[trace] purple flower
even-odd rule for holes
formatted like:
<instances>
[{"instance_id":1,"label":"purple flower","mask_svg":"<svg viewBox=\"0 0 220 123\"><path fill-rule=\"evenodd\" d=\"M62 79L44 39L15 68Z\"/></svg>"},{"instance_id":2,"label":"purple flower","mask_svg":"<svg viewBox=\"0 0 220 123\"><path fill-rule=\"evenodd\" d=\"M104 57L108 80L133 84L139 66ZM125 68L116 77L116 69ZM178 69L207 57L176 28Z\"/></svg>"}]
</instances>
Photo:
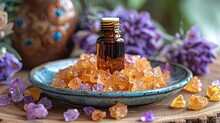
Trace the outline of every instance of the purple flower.
<instances>
[{"instance_id":1,"label":"purple flower","mask_svg":"<svg viewBox=\"0 0 220 123\"><path fill-rule=\"evenodd\" d=\"M155 120L157 118L155 118L153 113L152 110L148 110L142 117L141 115L141 119L140 117L141 121L147 122L151 122Z\"/></svg>"},{"instance_id":2,"label":"purple flower","mask_svg":"<svg viewBox=\"0 0 220 123\"><path fill-rule=\"evenodd\" d=\"M12 93L17 89L21 90L19 91L24 91L27 87L27 85L22 81L20 77L17 78L12 80L9 86L9 90L11 94Z\"/></svg>"},{"instance_id":3,"label":"purple flower","mask_svg":"<svg viewBox=\"0 0 220 123\"><path fill-rule=\"evenodd\" d=\"M95 110L95 108L93 107L87 106L89 107L84 107L83 110L86 114L87 115L92 115L92 114Z\"/></svg>"},{"instance_id":4,"label":"purple flower","mask_svg":"<svg viewBox=\"0 0 220 123\"><path fill-rule=\"evenodd\" d=\"M214 80L211 85L214 86L218 86L220 91L220 80L218 79L216 80Z\"/></svg>"},{"instance_id":5,"label":"purple flower","mask_svg":"<svg viewBox=\"0 0 220 123\"><path fill-rule=\"evenodd\" d=\"M199 28L196 24L195 26L192 26L191 28L187 33L185 37L184 41L196 41L201 39L200 35Z\"/></svg>"},{"instance_id":6,"label":"purple flower","mask_svg":"<svg viewBox=\"0 0 220 123\"><path fill-rule=\"evenodd\" d=\"M6 81L8 80L17 72L22 68L22 63L12 54L11 53L0 50L0 81L4 81L8 82ZM2 82L0 82L1 85Z\"/></svg>"},{"instance_id":7,"label":"purple flower","mask_svg":"<svg viewBox=\"0 0 220 123\"><path fill-rule=\"evenodd\" d=\"M85 50L87 54L88 53L95 53L96 49L96 41L98 37L98 34L100 30L100 21L102 17L119 17L121 22L121 29L122 33L121 34L122 36L125 40L126 53L133 54L137 54L142 56L146 56L148 58L155 54L158 49L160 48L163 43L161 34L157 29L155 25L151 19L150 15L148 12L144 11L140 13L134 10L127 10L120 6L113 11L109 11L107 10L103 12L88 12L87 10L85 15L81 17L80 30L81 31L76 32L74 36L73 37L73 42L79 45L81 49Z\"/></svg>"},{"instance_id":8,"label":"purple flower","mask_svg":"<svg viewBox=\"0 0 220 123\"><path fill-rule=\"evenodd\" d=\"M154 23L152 22L150 14L146 11L139 13L135 10L126 10L122 8L118 7L120 8L117 8L113 11L118 11L119 15L116 15L120 18L121 24L122 37L124 38L125 42L126 49L126 53L130 54L134 54L144 56L148 58L154 55L157 51L162 45L163 44L162 37L161 33L159 31L156 27Z\"/></svg>"},{"instance_id":9,"label":"purple flower","mask_svg":"<svg viewBox=\"0 0 220 123\"><path fill-rule=\"evenodd\" d=\"M171 57L169 57L170 62L174 62L182 64L189 68L193 73L198 75L202 75L208 72L208 65L213 62L213 61L217 56L214 50L214 49L216 46L216 45L210 42L199 36L197 35L200 34L196 31L198 31L197 27L193 26L187 33L185 40L183 45L178 48L171 49ZM194 36L189 36L192 35Z\"/></svg>"},{"instance_id":10,"label":"purple flower","mask_svg":"<svg viewBox=\"0 0 220 123\"><path fill-rule=\"evenodd\" d=\"M51 100L47 99L47 97L45 97L41 99L38 103L38 104L42 104L46 107L44 108L51 109L52 108L52 104Z\"/></svg>"},{"instance_id":11,"label":"purple flower","mask_svg":"<svg viewBox=\"0 0 220 123\"><path fill-rule=\"evenodd\" d=\"M74 40L76 44L78 44L80 48L84 50L88 53L95 53L96 51L96 41L98 37L98 34L90 31L88 30L83 30L76 32L74 36L73 35L73 40Z\"/></svg>"},{"instance_id":12,"label":"purple flower","mask_svg":"<svg viewBox=\"0 0 220 123\"><path fill-rule=\"evenodd\" d=\"M78 118L80 114L78 110L76 109L68 109L65 113L64 111L64 115L63 113L65 121L71 121L69 122L74 121L77 119L78 119Z\"/></svg>"},{"instance_id":13,"label":"purple flower","mask_svg":"<svg viewBox=\"0 0 220 123\"><path fill-rule=\"evenodd\" d=\"M26 104L33 103L34 102L34 98L31 94L31 96L25 96L24 99L24 103Z\"/></svg>"},{"instance_id":14,"label":"purple flower","mask_svg":"<svg viewBox=\"0 0 220 123\"><path fill-rule=\"evenodd\" d=\"M10 103L10 99L8 95L9 94L3 94L5 95L0 95L0 107L3 106L9 105Z\"/></svg>"},{"instance_id":15,"label":"purple flower","mask_svg":"<svg viewBox=\"0 0 220 123\"><path fill-rule=\"evenodd\" d=\"M14 102L18 102L23 100L24 98L23 91L22 91L18 88L14 90L12 94L11 92L11 97Z\"/></svg>"},{"instance_id":16,"label":"purple flower","mask_svg":"<svg viewBox=\"0 0 220 123\"><path fill-rule=\"evenodd\" d=\"M29 120L37 119L41 119L45 118L48 114L48 112L46 108L45 109L44 105L40 104L29 103L27 106L26 113L26 118Z\"/></svg>"},{"instance_id":17,"label":"purple flower","mask_svg":"<svg viewBox=\"0 0 220 123\"><path fill-rule=\"evenodd\" d=\"M89 85L87 84L82 83L78 89L76 90L85 91L90 91L91 90Z\"/></svg>"},{"instance_id":18,"label":"purple flower","mask_svg":"<svg viewBox=\"0 0 220 123\"><path fill-rule=\"evenodd\" d=\"M103 91L104 88L102 84L95 84L93 87L93 91Z\"/></svg>"}]
</instances>

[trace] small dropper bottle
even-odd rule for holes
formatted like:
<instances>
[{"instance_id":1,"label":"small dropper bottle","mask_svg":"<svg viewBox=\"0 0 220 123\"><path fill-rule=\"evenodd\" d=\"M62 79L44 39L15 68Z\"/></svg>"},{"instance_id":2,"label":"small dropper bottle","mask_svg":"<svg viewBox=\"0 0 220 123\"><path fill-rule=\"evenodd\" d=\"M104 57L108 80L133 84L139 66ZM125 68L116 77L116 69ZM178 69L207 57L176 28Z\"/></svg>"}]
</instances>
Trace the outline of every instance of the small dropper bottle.
<instances>
[{"instance_id":1,"label":"small dropper bottle","mask_svg":"<svg viewBox=\"0 0 220 123\"><path fill-rule=\"evenodd\" d=\"M96 47L97 61L97 65L98 69L108 70L109 68L110 73L112 73L117 70L118 71L122 71L120 70L124 69L124 61L125 53L124 44L124 40L121 36L120 32L120 25L119 18L102 18L101 23L101 27L100 36L97 40Z\"/></svg>"}]
</instances>

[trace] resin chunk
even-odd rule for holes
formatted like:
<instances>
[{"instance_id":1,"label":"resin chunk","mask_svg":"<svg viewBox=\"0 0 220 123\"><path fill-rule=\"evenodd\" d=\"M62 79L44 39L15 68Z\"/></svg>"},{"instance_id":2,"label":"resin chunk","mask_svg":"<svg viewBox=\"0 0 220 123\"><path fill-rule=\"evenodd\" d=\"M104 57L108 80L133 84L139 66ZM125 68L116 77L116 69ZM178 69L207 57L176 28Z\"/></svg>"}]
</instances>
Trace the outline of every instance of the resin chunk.
<instances>
[{"instance_id":1,"label":"resin chunk","mask_svg":"<svg viewBox=\"0 0 220 123\"><path fill-rule=\"evenodd\" d=\"M211 95L213 95L217 92L219 92L219 87L217 86L209 86L206 91L206 93L209 98L213 96Z\"/></svg>"},{"instance_id":2,"label":"resin chunk","mask_svg":"<svg viewBox=\"0 0 220 123\"><path fill-rule=\"evenodd\" d=\"M106 117L106 112L100 110L96 110L92 112L92 120L96 121L100 121L104 118Z\"/></svg>"},{"instance_id":3,"label":"resin chunk","mask_svg":"<svg viewBox=\"0 0 220 123\"><path fill-rule=\"evenodd\" d=\"M79 61L78 61L73 65L69 67L59 71L53 79L52 86L60 88L65 88L74 90L89 91L102 91L106 92L115 91L139 91L144 90L164 87L169 80L170 76L170 71L162 71L160 67L151 68L150 63L146 58L142 58L139 56L135 56L126 54L125 57L126 58L125 63L125 69L119 71L115 70L112 74L109 69L105 70L102 69L98 70L97 67L97 60L95 54L82 54Z\"/></svg>"},{"instance_id":4,"label":"resin chunk","mask_svg":"<svg viewBox=\"0 0 220 123\"><path fill-rule=\"evenodd\" d=\"M189 99L188 101L189 105L188 103L188 108L194 110L200 110L204 108L208 103L208 101L206 97L198 95L192 95Z\"/></svg>"},{"instance_id":5,"label":"resin chunk","mask_svg":"<svg viewBox=\"0 0 220 123\"><path fill-rule=\"evenodd\" d=\"M80 86L82 82L82 80L80 78L76 77L74 78L68 83L68 87L74 90L77 90Z\"/></svg>"},{"instance_id":6,"label":"resin chunk","mask_svg":"<svg viewBox=\"0 0 220 123\"><path fill-rule=\"evenodd\" d=\"M210 98L211 101L220 101L220 92L218 91L219 92L215 92Z\"/></svg>"},{"instance_id":7,"label":"resin chunk","mask_svg":"<svg viewBox=\"0 0 220 123\"><path fill-rule=\"evenodd\" d=\"M111 117L117 119L118 120L123 118L127 116L128 111L127 106L122 103L118 102L117 104L109 108L110 114Z\"/></svg>"},{"instance_id":8,"label":"resin chunk","mask_svg":"<svg viewBox=\"0 0 220 123\"><path fill-rule=\"evenodd\" d=\"M171 104L171 107L174 108L184 108L186 106L186 102L183 96L181 95L180 95L174 99Z\"/></svg>"},{"instance_id":9,"label":"resin chunk","mask_svg":"<svg viewBox=\"0 0 220 123\"><path fill-rule=\"evenodd\" d=\"M190 92L197 93L201 91L202 84L200 79L196 76L194 76L190 82L184 87L184 90Z\"/></svg>"},{"instance_id":10,"label":"resin chunk","mask_svg":"<svg viewBox=\"0 0 220 123\"><path fill-rule=\"evenodd\" d=\"M24 96L31 96L32 95L33 96L35 101L38 100L39 100L41 92L41 91L35 88L35 87L31 87L27 89L24 91Z\"/></svg>"},{"instance_id":11,"label":"resin chunk","mask_svg":"<svg viewBox=\"0 0 220 123\"><path fill-rule=\"evenodd\" d=\"M213 86L209 86L207 89L206 93L208 97L209 97L211 101L220 101L220 95L219 86L217 85Z\"/></svg>"}]
</instances>

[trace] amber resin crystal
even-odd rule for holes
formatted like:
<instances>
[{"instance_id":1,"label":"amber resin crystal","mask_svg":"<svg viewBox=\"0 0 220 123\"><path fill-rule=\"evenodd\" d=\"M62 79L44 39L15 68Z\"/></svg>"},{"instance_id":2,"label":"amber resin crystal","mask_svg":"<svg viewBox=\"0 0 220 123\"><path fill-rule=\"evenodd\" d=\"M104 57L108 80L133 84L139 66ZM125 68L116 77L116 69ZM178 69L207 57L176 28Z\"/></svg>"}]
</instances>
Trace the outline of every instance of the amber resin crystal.
<instances>
[{"instance_id":1,"label":"amber resin crystal","mask_svg":"<svg viewBox=\"0 0 220 123\"><path fill-rule=\"evenodd\" d=\"M104 118L106 117L106 112L104 111L99 110L95 110L92 114L92 120L96 121L100 121Z\"/></svg>"},{"instance_id":2,"label":"amber resin crystal","mask_svg":"<svg viewBox=\"0 0 220 123\"><path fill-rule=\"evenodd\" d=\"M173 100L171 104L171 108L184 108L186 104L186 102L183 96L181 94Z\"/></svg>"},{"instance_id":3,"label":"amber resin crystal","mask_svg":"<svg viewBox=\"0 0 220 123\"><path fill-rule=\"evenodd\" d=\"M65 88L73 90L81 90L83 85L87 89L83 89L84 90L92 90L93 87L98 85L103 87L102 91L106 92L113 91L135 91L146 90L156 88L160 88L165 86L169 79L170 73L163 73L160 68L159 66L154 68L150 67L150 62L145 58L141 58L140 56L136 56L130 55L125 54L125 58L124 67L125 68L120 71L115 71L111 74L109 70L105 70L99 69L97 68L97 64L96 55L92 54L82 54L79 61L78 61L73 65L59 71L53 79L52 86L60 88Z\"/></svg>"},{"instance_id":4,"label":"amber resin crystal","mask_svg":"<svg viewBox=\"0 0 220 123\"><path fill-rule=\"evenodd\" d=\"M119 120L127 116L128 111L127 106L122 103L118 102L117 104L109 108L110 114L111 117L116 119Z\"/></svg>"},{"instance_id":5,"label":"amber resin crystal","mask_svg":"<svg viewBox=\"0 0 220 123\"><path fill-rule=\"evenodd\" d=\"M209 97L211 101L220 101L220 94L219 87L217 86L209 86L207 89L206 93L208 97Z\"/></svg>"},{"instance_id":6,"label":"amber resin crystal","mask_svg":"<svg viewBox=\"0 0 220 123\"><path fill-rule=\"evenodd\" d=\"M193 92L191 93L196 93L200 92L202 88L201 89L202 85L201 80L196 76L194 76L190 82L183 88L184 91Z\"/></svg>"},{"instance_id":7,"label":"amber resin crystal","mask_svg":"<svg viewBox=\"0 0 220 123\"><path fill-rule=\"evenodd\" d=\"M208 101L206 97L198 95L192 95L189 99L188 101L189 105L188 103L188 108L192 110L200 110L204 108L208 103Z\"/></svg>"}]
</instances>

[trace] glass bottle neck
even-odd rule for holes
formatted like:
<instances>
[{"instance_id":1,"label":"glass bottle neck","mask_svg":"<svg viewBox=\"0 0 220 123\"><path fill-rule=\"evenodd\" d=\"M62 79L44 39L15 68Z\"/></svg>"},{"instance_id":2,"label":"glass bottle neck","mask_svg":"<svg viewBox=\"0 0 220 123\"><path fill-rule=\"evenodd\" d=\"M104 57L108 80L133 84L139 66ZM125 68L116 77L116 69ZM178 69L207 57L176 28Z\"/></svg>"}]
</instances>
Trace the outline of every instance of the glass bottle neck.
<instances>
[{"instance_id":1,"label":"glass bottle neck","mask_svg":"<svg viewBox=\"0 0 220 123\"><path fill-rule=\"evenodd\" d=\"M120 31L121 32L120 30L101 30L100 33L100 37L121 37Z\"/></svg>"}]
</instances>

